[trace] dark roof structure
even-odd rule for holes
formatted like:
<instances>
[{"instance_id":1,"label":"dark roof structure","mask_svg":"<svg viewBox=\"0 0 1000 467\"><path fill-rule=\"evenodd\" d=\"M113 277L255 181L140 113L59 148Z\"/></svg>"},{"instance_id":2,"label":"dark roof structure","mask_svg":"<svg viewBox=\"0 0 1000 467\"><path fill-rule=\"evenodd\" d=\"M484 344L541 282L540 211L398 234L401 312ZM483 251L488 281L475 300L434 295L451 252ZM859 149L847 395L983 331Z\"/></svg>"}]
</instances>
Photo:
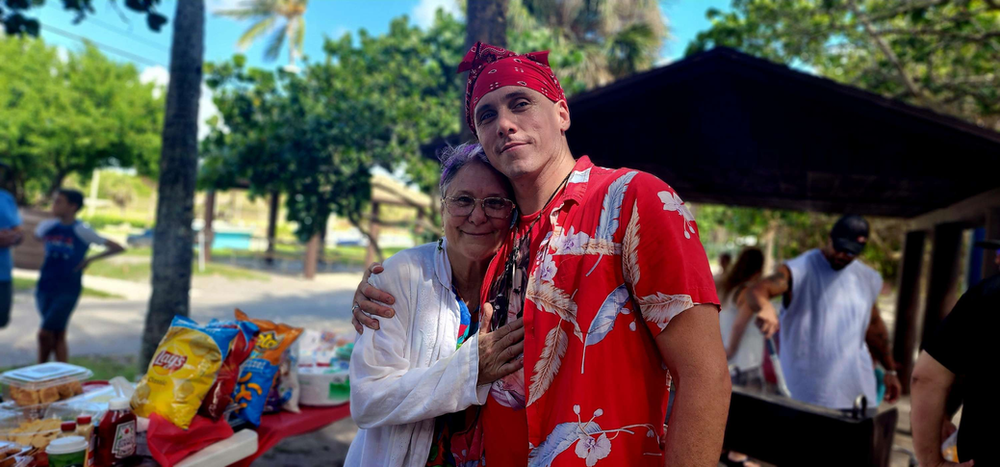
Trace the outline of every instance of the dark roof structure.
<instances>
[{"instance_id":1,"label":"dark roof structure","mask_svg":"<svg viewBox=\"0 0 1000 467\"><path fill-rule=\"evenodd\" d=\"M654 173L674 187L686 201L770 208L911 218L1000 187L1000 133L957 119L764 60L729 48L719 47L570 98L572 125L567 135L574 156L589 155L596 164L611 167L626 166ZM449 136L422 148L429 157L442 145L458 143L457 136Z\"/></svg>"},{"instance_id":2,"label":"dark roof structure","mask_svg":"<svg viewBox=\"0 0 1000 467\"><path fill-rule=\"evenodd\" d=\"M764 60L727 48L717 48L571 98L570 103L572 126L567 135L574 155L590 155L597 165L631 167L654 173L672 185L686 201L910 218L996 188L1000 186L1000 133Z\"/></svg>"}]
</instances>

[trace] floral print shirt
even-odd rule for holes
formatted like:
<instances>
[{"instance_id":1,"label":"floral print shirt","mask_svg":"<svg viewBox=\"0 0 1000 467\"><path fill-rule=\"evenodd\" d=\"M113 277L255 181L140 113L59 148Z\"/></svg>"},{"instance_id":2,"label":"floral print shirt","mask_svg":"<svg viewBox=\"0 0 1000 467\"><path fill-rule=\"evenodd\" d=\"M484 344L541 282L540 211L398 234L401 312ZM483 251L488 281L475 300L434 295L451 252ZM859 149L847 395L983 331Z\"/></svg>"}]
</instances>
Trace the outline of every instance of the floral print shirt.
<instances>
[{"instance_id":1,"label":"floral print shirt","mask_svg":"<svg viewBox=\"0 0 1000 467\"><path fill-rule=\"evenodd\" d=\"M614 170L595 166L586 156L578 160L563 192L550 203L533 229L529 226L539 213L521 217L518 227L496 256L485 286L495 292L512 250L525 235L531 237L526 263L527 281L523 310L514 298L504 320L481 317L493 329L523 312L525 331L524 369L494 384L484 415L486 465L573 466L662 465L664 427L670 377L655 340L676 315L698 304L719 304L714 282L692 213L668 185L651 174L628 169Z\"/></svg>"}]
</instances>

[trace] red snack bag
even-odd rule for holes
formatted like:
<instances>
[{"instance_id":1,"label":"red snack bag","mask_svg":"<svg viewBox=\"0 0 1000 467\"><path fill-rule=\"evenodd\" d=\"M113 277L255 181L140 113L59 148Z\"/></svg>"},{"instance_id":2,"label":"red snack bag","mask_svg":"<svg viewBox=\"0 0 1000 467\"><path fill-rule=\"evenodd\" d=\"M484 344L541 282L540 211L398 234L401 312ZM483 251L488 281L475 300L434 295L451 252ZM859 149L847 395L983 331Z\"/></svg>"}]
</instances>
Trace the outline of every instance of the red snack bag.
<instances>
[{"instance_id":1,"label":"red snack bag","mask_svg":"<svg viewBox=\"0 0 1000 467\"><path fill-rule=\"evenodd\" d=\"M254 323L247 321L212 322L208 326L232 327L241 330L232 342L232 348L220 369L217 378L203 401L198 413L203 416L213 421L221 419L232 400L232 395L239 376L240 367L253 351L255 347L259 329Z\"/></svg>"}]
</instances>

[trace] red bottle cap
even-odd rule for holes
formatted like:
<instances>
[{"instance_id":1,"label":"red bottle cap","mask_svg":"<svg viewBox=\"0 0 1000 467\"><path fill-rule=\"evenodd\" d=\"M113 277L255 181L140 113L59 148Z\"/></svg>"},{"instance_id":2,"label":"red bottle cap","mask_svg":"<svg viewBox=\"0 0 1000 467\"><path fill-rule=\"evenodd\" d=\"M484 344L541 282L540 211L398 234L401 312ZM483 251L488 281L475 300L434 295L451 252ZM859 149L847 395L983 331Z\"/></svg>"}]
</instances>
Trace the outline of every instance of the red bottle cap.
<instances>
[{"instance_id":1,"label":"red bottle cap","mask_svg":"<svg viewBox=\"0 0 1000 467\"><path fill-rule=\"evenodd\" d=\"M72 421L67 421L69 422L63 422L61 425L61 431L66 432L71 431L75 431L76 429L76 423Z\"/></svg>"},{"instance_id":2,"label":"red bottle cap","mask_svg":"<svg viewBox=\"0 0 1000 467\"><path fill-rule=\"evenodd\" d=\"M76 421L77 425L87 425L92 423L92 417L90 416L79 416Z\"/></svg>"}]
</instances>

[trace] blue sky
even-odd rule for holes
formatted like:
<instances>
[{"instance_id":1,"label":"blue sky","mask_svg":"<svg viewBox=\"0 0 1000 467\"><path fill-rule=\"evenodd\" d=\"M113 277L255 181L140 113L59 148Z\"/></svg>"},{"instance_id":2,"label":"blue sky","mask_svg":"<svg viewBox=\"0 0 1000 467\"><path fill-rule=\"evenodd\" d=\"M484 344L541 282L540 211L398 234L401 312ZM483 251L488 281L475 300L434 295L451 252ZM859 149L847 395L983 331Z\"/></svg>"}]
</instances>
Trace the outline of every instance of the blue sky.
<instances>
[{"instance_id":1,"label":"blue sky","mask_svg":"<svg viewBox=\"0 0 1000 467\"><path fill-rule=\"evenodd\" d=\"M36 12L43 25L42 37L49 43L76 50L81 42L74 36L85 37L97 43L109 55L121 60L134 62L140 69L158 65L166 67L168 63L171 28L169 22L159 34L148 30L142 17L119 6L123 13L119 14L110 1L94 0L96 13L77 25L72 24L73 15L61 9L61 1L50 0ZM374 34L385 33L391 20L402 15L407 15L418 24L429 24L437 7L443 7L458 14L458 8L454 0L311 0L306 17L305 53L315 60L321 57L324 36L336 37L363 28ZM709 7L727 9L730 0L664 0L661 7L667 16L673 38L665 45L663 56L666 61L680 57L687 43L700 31L709 26L704 14ZM249 24L208 14L206 26L206 61L223 61L237 51L236 41ZM286 59L284 53L276 63L268 64L262 58L264 44L259 42L245 52L251 65L268 67L282 65ZM236 5L238 0L205 0L209 12ZM163 0L159 11L172 19L177 0Z\"/></svg>"}]
</instances>

